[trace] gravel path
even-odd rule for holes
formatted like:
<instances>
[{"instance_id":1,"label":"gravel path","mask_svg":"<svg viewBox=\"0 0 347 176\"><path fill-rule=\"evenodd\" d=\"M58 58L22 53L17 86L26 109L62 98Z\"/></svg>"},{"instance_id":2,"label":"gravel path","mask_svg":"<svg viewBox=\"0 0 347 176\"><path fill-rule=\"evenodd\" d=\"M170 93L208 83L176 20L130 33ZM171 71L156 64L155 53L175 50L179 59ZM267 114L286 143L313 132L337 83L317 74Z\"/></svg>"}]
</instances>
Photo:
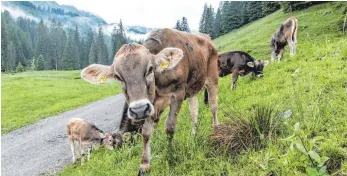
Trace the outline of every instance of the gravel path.
<instances>
[{"instance_id":1,"label":"gravel path","mask_svg":"<svg viewBox=\"0 0 347 176\"><path fill-rule=\"evenodd\" d=\"M18 176L55 175L62 169L72 162L70 149L66 129L66 125L70 119L74 117L87 119L92 121L97 126L104 131L118 130L124 101L124 97L122 93L78 108L74 110L68 111L55 116L43 119L38 122L16 130L1 136L1 175L6 176Z\"/></svg>"}]
</instances>

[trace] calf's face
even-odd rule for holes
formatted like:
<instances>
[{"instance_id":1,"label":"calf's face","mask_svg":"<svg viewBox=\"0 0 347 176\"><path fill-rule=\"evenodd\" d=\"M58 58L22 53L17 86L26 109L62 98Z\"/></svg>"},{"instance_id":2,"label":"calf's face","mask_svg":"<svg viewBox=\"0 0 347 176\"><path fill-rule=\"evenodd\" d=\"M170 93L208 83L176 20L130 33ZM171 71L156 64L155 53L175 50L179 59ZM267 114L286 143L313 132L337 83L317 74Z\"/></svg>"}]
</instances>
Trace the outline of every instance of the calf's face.
<instances>
[{"instance_id":1,"label":"calf's face","mask_svg":"<svg viewBox=\"0 0 347 176\"><path fill-rule=\"evenodd\" d=\"M269 61L265 60L266 61L260 60L256 60L252 62L247 62L247 67L249 67L252 72L253 72L254 76L259 77L263 77L263 68L269 64Z\"/></svg>"},{"instance_id":2,"label":"calf's face","mask_svg":"<svg viewBox=\"0 0 347 176\"><path fill-rule=\"evenodd\" d=\"M105 135L103 139L103 143L106 148L111 150L115 148L116 146L120 147L122 144L122 138L120 134L118 133L105 133Z\"/></svg>"},{"instance_id":3,"label":"calf's face","mask_svg":"<svg viewBox=\"0 0 347 176\"><path fill-rule=\"evenodd\" d=\"M101 84L109 82L111 80L117 80L121 87L129 105L128 112L128 117L135 123L143 120L148 117L153 115L155 110L154 109L153 103L155 96L155 81L154 74L160 74L163 72L170 71L176 68L183 57L183 50L176 48L165 48L156 55L151 54L146 47L134 43L123 45L117 53L114 60L113 64L109 66L94 64L84 69L81 73L81 77L85 80L94 84Z\"/></svg>"}]
</instances>

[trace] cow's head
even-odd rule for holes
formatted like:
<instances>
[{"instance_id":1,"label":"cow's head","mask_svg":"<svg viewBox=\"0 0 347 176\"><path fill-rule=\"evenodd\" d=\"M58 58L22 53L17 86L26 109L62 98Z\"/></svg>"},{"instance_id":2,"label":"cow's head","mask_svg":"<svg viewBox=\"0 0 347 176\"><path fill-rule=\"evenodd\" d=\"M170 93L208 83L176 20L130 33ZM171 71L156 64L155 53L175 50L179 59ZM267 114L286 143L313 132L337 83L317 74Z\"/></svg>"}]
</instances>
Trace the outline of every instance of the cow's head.
<instances>
[{"instance_id":1,"label":"cow's head","mask_svg":"<svg viewBox=\"0 0 347 176\"><path fill-rule=\"evenodd\" d=\"M256 60L252 62L247 62L247 67L249 67L252 72L253 72L254 76L258 77L262 77L263 75L263 68L269 64L269 61L267 60Z\"/></svg>"},{"instance_id":2,"label":"cow's head","mask_svg":"<svg viewBox=\"0 0 347 176\"><path fill-rule=\"evenodd\" d=\"M82 70L81 75L82 78L87 81L94 84L101 84L109 82L111 80L117 80L121 87L129 105L128 112L128 117L134 122L141 121L155 113L153 103L155 96L155 79L154 75L173 70L176 68L183 57L183 50L176 48L165 48L156 55L151 54L145 46L134 43L128 44L122 46L117 53L111 66L100 65L98 64L93 64Z\"/></svg>"}]
</instances>

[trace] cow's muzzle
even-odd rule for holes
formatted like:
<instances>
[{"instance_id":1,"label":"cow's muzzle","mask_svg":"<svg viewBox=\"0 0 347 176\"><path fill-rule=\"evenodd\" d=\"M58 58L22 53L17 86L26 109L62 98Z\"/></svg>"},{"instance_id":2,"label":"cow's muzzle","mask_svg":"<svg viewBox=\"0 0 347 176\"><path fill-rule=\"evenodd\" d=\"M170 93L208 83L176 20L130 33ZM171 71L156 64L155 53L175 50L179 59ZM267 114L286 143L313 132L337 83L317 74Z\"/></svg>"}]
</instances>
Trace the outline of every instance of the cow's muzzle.
<instances>
[{"instance_id":1,"label":"cow's muzzle","mask_svg":"<svg viewBox=\"0 0 347 176\"><path fill-rule=\"evenodd\" d=\"M134 121L143 120L143 119L153 115L154 113L154 108L151 102L147 99L142 99L140 100L134 101L129 104L128 113L128 117L132 120Z\"/></svg>"},{"instance_id":2,"label":"cow's muzzle","mask_svg":"<svg viewBox=\"0 0 347 176\"><path fill-rule=\"evenodd\" d=\"M254 75L259 78L260 78L264 76L265 75L261 72L258 72Z\"/></svg>"}]
</instances>

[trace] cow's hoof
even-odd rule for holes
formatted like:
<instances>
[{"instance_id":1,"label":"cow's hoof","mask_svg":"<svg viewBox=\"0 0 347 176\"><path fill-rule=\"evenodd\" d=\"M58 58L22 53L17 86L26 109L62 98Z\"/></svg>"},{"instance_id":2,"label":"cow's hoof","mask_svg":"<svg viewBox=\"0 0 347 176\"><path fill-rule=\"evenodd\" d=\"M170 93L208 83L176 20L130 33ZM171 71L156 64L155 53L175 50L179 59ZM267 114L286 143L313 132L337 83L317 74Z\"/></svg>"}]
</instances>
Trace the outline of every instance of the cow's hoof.
<instances>
[{"instance_id":1,"label":"cow's hoof","mask_svg":"<svg viewBox=\"0 0 347 176\"><path fill-rule=\"evenodd\" d=\"M149 172L150 168L149 162L148 164L141 164L140 167L138 174L138 176L140 176L144 175L144 174Z\"/></svg>"},{"instance_id":2,"label":"cow's hoof","mask_svg":"<svg viewBox=\"0 0 347 176\"><path fill-rule=\"evenodd\" d=\"M140 168L138 172L138 176L143 176L145 173L144 169Z\"/></svg>"}]
</instances>

